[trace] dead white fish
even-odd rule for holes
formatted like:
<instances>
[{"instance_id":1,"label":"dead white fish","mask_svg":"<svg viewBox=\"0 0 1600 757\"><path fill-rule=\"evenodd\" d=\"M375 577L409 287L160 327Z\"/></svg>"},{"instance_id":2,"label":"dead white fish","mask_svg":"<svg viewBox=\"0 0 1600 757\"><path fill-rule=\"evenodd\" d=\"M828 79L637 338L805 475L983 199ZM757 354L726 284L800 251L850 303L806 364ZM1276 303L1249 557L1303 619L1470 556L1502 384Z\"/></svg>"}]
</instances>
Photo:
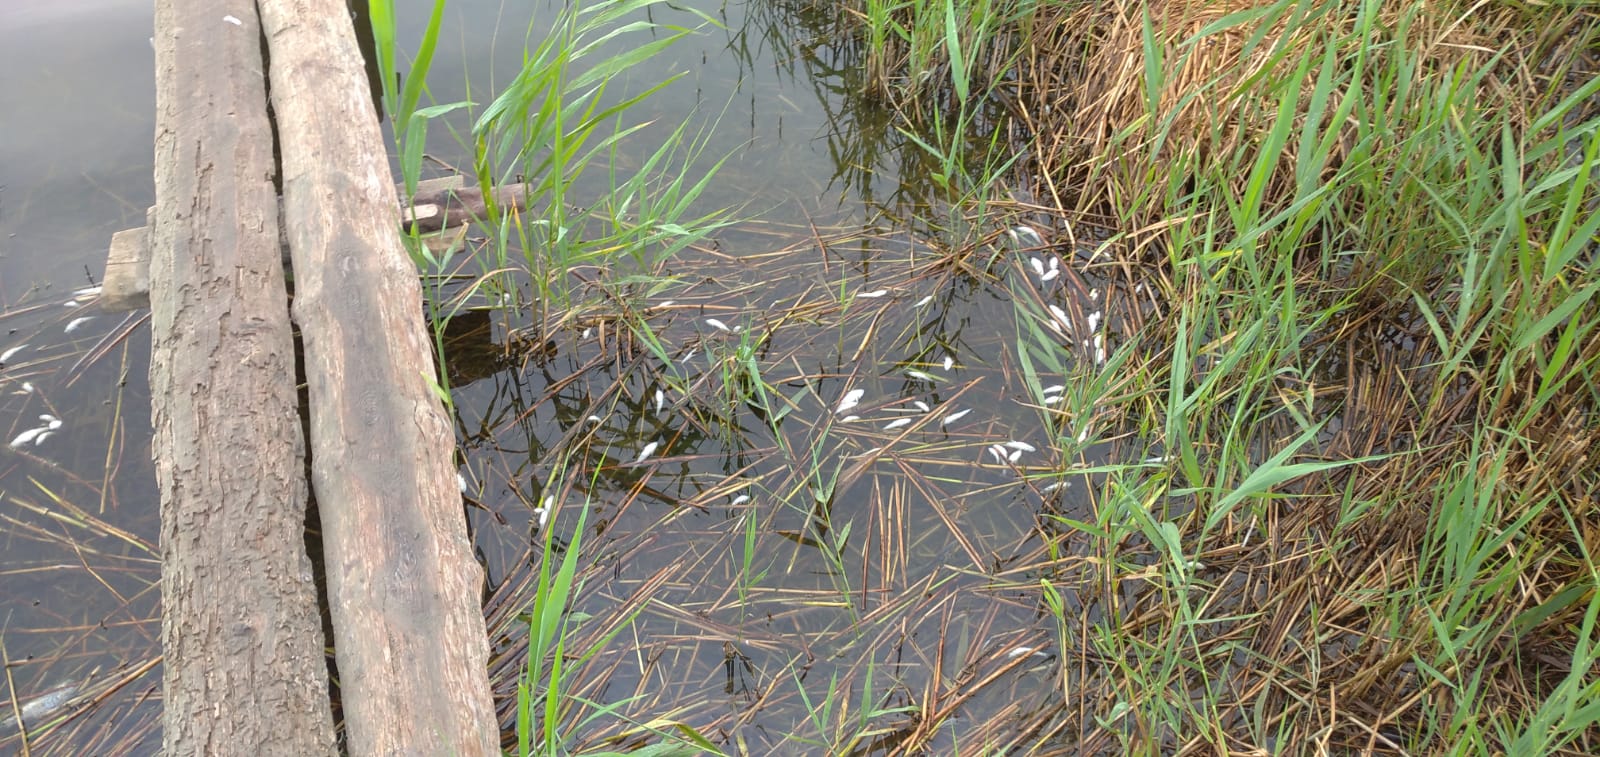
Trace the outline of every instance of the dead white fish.
<instances>
[{"instance_id":1,"label":"dead white fish","mask_svg":"<svg viewBox=\"0 0 1600 757\"><path fill-rule=\"evenodd\" d=\"M48 434L50 429L47 427L39 427L22 432L9 443L10 448L18 448L29 443L33 443L42 435Z\"/></svg>"},{"instance_id":2,"label":"dead white fish","mask_svg":"<svg viewBox=\"0 0 1600 757\"><path fill-rule=\"evenodd\" d=\"M1029 452L1036 452L1037 448L1030 444L1019 440L1012 440L1005 443L1003 446L1014 450Z\"/></svg>"},{"instance_id":3,"label":"dead white fish","mask_svg":"<svg viewBox=\"0 0 1600 757\"><path fill-rule=\"evenodd\" d=\"M842 413L857 406L862 398L864 397L865 391L859 388L848 391L839 402L834 413Z\"/></svg>"},{"instance_id":4,"label":"dead white fish","mask_svg":"<svg viewBox=\"0 0 1600 757\"><path fill-rule=\"evenodd\" d=\"M585 328L581 334L579 339L585 340L589 339L593 332L593 328Z\"/></svg>"},{"instance_id":5,"label":"dead white fish","mask_svg":"<svg viewBox=\"0 0 1600 757\"><path fill-rule=\"evenodd\" d=\"M1106 344L1104 335L1097 333L1094 338L1094 346L1095 361L1096 365L1102 365L1106 362L1107 356Z\"/></svg>"},{"instance_id":6,"label":"dead white fish","mask_svg":"<svg viewBox=\"0 0 1600 757\"><path fill-rule=\"evenodd\" d=\"M1022 454L1022 450L1014 450L1007 458L1008 462L1013 463L1013 464L1018 462Z\"/></svg>"},{"instance_id":7,"label":"dead white fish","mask_svg":"<svg viewBox=\"0 0 1600 757\"><path fill-rule=\"evenodd\" d=\"M931 411L931 407L926 403L917 399L911 404L923 413L927 413Z\"/></svg>"},{"instance_id":8,"label":"dead white fish","mask_svg":"<svg viewBox=\"0 0 1600 757\"><path fill-rule=\"evenodd\" d=\"M226 22L232 24L236 26L242 26L242 21L236 17L229 15L225 15L222 19Z\"/></svg>"},{"instance_id":9,"label":"dead white fish","mask_svg":"<svg viewBox=\"0 0 1600 757\"><path fill-rule=\"evenodd\" d=\"M549 515L554 506L555 499L553 495L545 497L541 506L535 508L533 512L537 520L537 528L542 530L547 524Z\"/></svg>"},{"instance_id":10,"label":"dead white fish","mask_svg":"<svg viewBox=\"0 0 1600 757\"><path fill-rule=\"evenodd\" d=\"M907 369L906 375L915 379L926 381L932 383L937 382L937 379L932 375L922 371L913 369Z\"/></svg>"},{"instance_id":11,"label":"dead white fish","mask_svg":"<svg viewBox=\"0 0 1600 757\"><path fill-rule=\"evenodd\" d=\"M103 289L100 285L76 289L73 293L74 298L85 298L96 297L100 295Z\"/></svg>"},{"instance_id":12,"label":"dead white fish","mask_svg":"<svg viewBox=\"0 0 1600 757\"><path fill-rule=\"evenodd\" d=\"M458 472L456 475L459 492L465 494L468 490L468 483L462 474Z\"/></svg>"},{"instance_id":13,"label":"dead white fish","mask_svg":"<svg viewBox=\"0 0 1600 757\"><path fill-rule=\"evenodd\" d=\"M737 506L750 501L751 497L748 495L739 495L731 500L730 505L733 506Z\"/></svg>"},{"instance_id":14,"label":"dead white fish","mask_svg":"<svg viewBox=\"0 0 1600 757\"><path fill-rule=\"evenodd\" d=\"M1053 316L1062 328L1069 332L1072 331L1072 322L1065 312L1058 306L1052 304L1047 306Z\"/></svg>"},{"instance_id":15,"label":"dead white fish","mask_svg":"<svg viewBox=\"0 0 1600 757\"><path fill-rule=\"evenodd\" d=\"M66 301L62 303L62 307L73 308L81 307L81 303L77 299L73 298Z\"/></svg>"},{"instance_id":16,"label":"dead white fish","mask_svg":"<svg viewBox=\"0 0 1600 757\"><path fill-rule=\"evenodd\" d=\"M847 423L860 420L861 416L852 414L845 417L841 419L840 423Z\"/></svg>"},{"instance_id":17,"label":"dead white fish","mask_svg":"<svg viewBox=\"0 0 1600 757\"><path fill-rule=\"evenodd\" d=\"M46 439L53 435L53 431L46 429L34 439L34 446L41 446Z\"/></svg>"},{"instance_id":18,"label":"dead white fish","mask_svg":"<svg viewBox=\"0 0 1600 757\"><path fill-rule=\"evenodd\" d=\"M590 423L598 424L602 422L602 418L596 415L590 415L586 417L586 421Z\"/></svg>"},{"instance_id":19,"label":"dead white fish","mask_svg":"<svg viewBox=\"0 0 1600 757\"><path fill-rule=\"evenodd\" d=\"M1060 269L1053 269L1044 273L1041 277L1041 282L1048 282L1053 280L1060 275Z\"/></svg>"},{"instance_id":20,"label":"dead white fish","mask_svg":"<svg viewBox=\"0 0 1600 757\"><path fill-rule=\"evenodd\" d=\"M731 329L721 320L714 318L706 318L705 323L723 332L731 333Z\"/></svg>"},{"instance_id":21,"label":"dead white fish","mask_svg":"<svg viewBox=\"0 0 1600 757\"><path fill-rule=\"evenodd\" d=\"M1042 247L1044 243L1041 236L1031 227L1024 225L1019 225L1010 229L1006 232L1013 242L1020 246L1033 247Z\"/></svg>"},{"instance_id":22,"label":"dead white fish","mask_svg":"<svg viewBox=\"0 0 1600 757\"><path fill-rule=\"evenodd\" d=\"M39 419L47 424L48 430L57 430L62 426L62 422L58 417L48 414L40 414Z\"/></svg>"},{"instance_id":23,"label":"dead white fish","mask_svg":"<svg viewBox=\"0 0 1600 757\"><path fill-rule=\"evenodd\" d=\"M21 389L15 393L20 394L32 394L35 390L35 386L30 382L25 382L21 385Z\"/></svg>"},{"instance_id":24,"label":"dead white fish","mask_svg":"<svg viewBox=\"0 0 1600 757\"><path fill-rule=\"evenodd\" d=\"M658 414L662 412L665 406L666 399L663 391L659 388L654 391L655 411Z\"/></svg>"},{"instance_id":25,"label":"dead white fish","mask_svg":"<svg viewBox=\"0 0 1600 757\"><path fill-rule=\"evenodd\" d=\"M645 462L659 447L659 441L652 441L644 446L635 461L636 464Z\"/></svg>"},{"instance_id":26,"label":"dead white fish","mask_svg":"<svg viewBox=\"0 0 1600 757\"><path fill-rule=\"evenodd\" d=\"M910 418L902 418L891 421L884 426L884 430L891 430L903 427L912 423L914 419Z\"/></svg>"},{"instance_id":27,"label":"dead white fish","mask_svg":"<svg viewBox=\"0 0 1600 757\"><path fill-rule=\"evenodd\" d=\"M1047 658L1047 654L1034 648L1026 646L1017 646L1007 652L1007 656L1012 659L1026 655L1038 656Z\"/></svg>"},{"instance_id":28,"label":"dead white fish","mask_svg":"<svg viewBox=\"0 0 1600 757\"><path fill-rule=\"evenodd\" d=\"M1007 454L1005 447L997 443L986 448L986 451L995 458L996 462L1005 462Z\"/></svg>"},{"instance_id":29,"label":"dead white fish","mask_svg":"<svg viewBox=\"0 0 1600 757\"><path fill-rule=\"evenodd\" d=\"M0 353L0 364L7 362L18 353L30 346L28 343L24 343L8 349Z\"/></svg>"},{"instance_id":30,"label":"dead white fish","mask_svg":"<svg viewBox=\"0 0 1600 757\"><path fill-rule=\"evenodd\" d=\"M928 295L917 301L914 305L914 307L919 308L928 304L933 300L933 295Z\"/></svg>"},{"instance_id":31,"label":"dead white fish","mask_svg":"<svg viewBox=\"0 0 1600 757\"><path fill-rule=\"evenodd\" d=\"M71 320L65 327L65 333L71 333L94 319L92 316L83 316Z\"/></svg>"},{"instance_id":32,"label":"dead white fish","mask_svg":"<svg viewBox=\"0 0 1600 757\"><path fill-rule=\"evenodd\" d=\"M951 370L955 362L953 356L946 355L943 360L942 364L943 370L947 372Z\"/></svg>"},{"instance_id":33,"label":"dead white fish","mask_svg":"<svg viewBox=\"0 0 1600 757\"><path fill-rule=\"evenodd\" d=\"M1048 266L1051 273L1057 273L1060 269L1060 259L1053 255L1049 257L1049 262Z\"/></svg>"},{"instance_id":34,"label":"dead white fish","mask_svg":"<svg viewBox=\"0 0 1600 757\"><path fill-rule=\"evenodd\" d=\"M1034 257L1030 257L1029 263L1033 270L1036 276L1044 277L1045 271L1045 267L1043 262L1036 256Z\"/></svg>"},{"instance_id":35,"label":"dead white fish","mask_svg":"<svg viewBox=\"0 0 1600 757\"><path fill-rule=\"evenodd\" d=\"M1097 312L1090 313L1087 318L1088 329L1092 332L1096 331L1102 316L1102 312L1096 311Z\"/></svg>"},{"instance_id":36,"label":"dead white fish","mask_svg":"<svg viewBox=\"0 0 1600 757\"><path fill-rule=\"evenodd\" d=\"M1056 385L1052 385L1044 388L1041 392L1042 396L1047 396L1064 392L1066 386L1058 384Z\"/></svg>"},{"instance_id":37,"label":"dead white fish","mask_svg":"<svg viewBox=\"0 0 1600 757\"><path fill-rule=\"evenodd\" d=\"M941 421L941 426L947 426L957 421L971 412L971 409L966 409L946 415Z\"/></svg>"},{"instance_id":38,"label":"dead white fish","mask_svg":"<svg viewBox=\"0 0 1600 757\"><path fill-rule=\"evenodd\" d=\"M655 306L655 309L665 309L670 307L675 304L675 300L669 300L664 301Z\"/></svg>"},{"instance_id":39,"label":"dead white fish","mask_svg":"<svg viewBox=\"0 0 1600 757\"><path fill-rule=\"evenodd\" d=\"M69 684L55 688L22 704L16 716L9 716L0 722L0 730L13 730L19 725L24 729L28 729L52 718L68 706L79 692L79 686L75 684ZM20 724L17 722L20 716Z\"/></svg>"},{"instance_id":40,"label":"dead white fish","mask_svg":"<svg viewBox=\"0 0 1600 757\"><path fill-rule=\"evenodd\" d=\"M864 292L856 294L858 298L880 298L888 294L890 290L884 289L880 289L869 292Z\"/></svg>"}]
</instances>

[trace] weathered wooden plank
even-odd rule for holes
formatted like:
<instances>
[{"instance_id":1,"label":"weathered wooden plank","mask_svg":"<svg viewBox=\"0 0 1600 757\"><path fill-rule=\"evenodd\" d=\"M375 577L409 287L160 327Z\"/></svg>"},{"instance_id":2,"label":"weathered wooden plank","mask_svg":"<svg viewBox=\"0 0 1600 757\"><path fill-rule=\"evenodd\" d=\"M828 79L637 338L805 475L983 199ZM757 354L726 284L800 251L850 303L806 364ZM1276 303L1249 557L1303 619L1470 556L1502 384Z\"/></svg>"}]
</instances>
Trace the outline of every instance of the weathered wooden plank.
<instances>
[{"instance_id":1,"label":"weathered wooden plank","mask_svg":"<svg viewBox=\"0 0 1600 757\"><path fill-rule=\"evenodd\" d=\"M408 229L413 227L420 232L432 232L486 218L491 200L500 208L522 208L526 206L527 186L521 184L491 188L490 198L486 199L481 188L475 186L465 187L451 187L429 186L419 183L418 190L409 208L402 207L402 221Z\"/></svg>"},{"instance_id":2,"label":"weathered wooden plank","mask_svg":"<svg viewBox=\"0 0 1600 757\"><path fill-rule=\"evenodd\" d=\"M279 249L272 148L257 16L253 0L159 0L156 4L157 121L155 173L157 203L151 218L152 355L151 380L156 470L161 492L164 754L334 754L335 747L323 637L311 564L304 548L306 487L291 334Z\"/></svg>"},{"instance_id":3,"label":"weathered wooden plank","mask_svg":"<svg viewBox=\"0 0 1600 757\"><path fill-rule=\"evenodd\" d=\"M301 330L311 411L312 481L322 518L326 569L348 743L351 754L498 755L498 731L487 675L488 643L481 608L482 568L473 560L453 464L453 431L433 387L435 366L424 322L421 288L394 221L396 198L383 143L344 0L259 0L271 58L270 78L283 170L283 203L297 286L292 313Z\"/></svg>"},{"instance_id":4,"label":"weathered wooden plank","mask_svg":"<svg viewBox=\"0 0 1600 757\"><path fill-rule=\"evenodd\" d=\"M458 175L419 182L415 203L400 207L399 214L401 224L415 223L424 235L423 242L434 254L442 255L461 249L469 219L486 217L488 210L477 188L460 189L464 181ZM110 244L100 304L107 311L124 311L149 306L149 268L150 254L147 226L115 233ZM494 189L492 194L503 209L524 206L525 192L521 186ZM289 265L289 251L286 242L280 251L285 265ZM436 233L446 228L454 229L447 233Z\"/></svg>"},{"instance_id":5,"label":"weathered wooden plank","mask_svg":"<svg viewBox=\"0 0 1600 757\"><path fill-rule=\"evenodd\" d=\"M125 311L149 306L150 226L116 232L111 239L107 263L102 282L102 291L99 301L102 308L109 311Z\"/></svg>"}]
</instances>

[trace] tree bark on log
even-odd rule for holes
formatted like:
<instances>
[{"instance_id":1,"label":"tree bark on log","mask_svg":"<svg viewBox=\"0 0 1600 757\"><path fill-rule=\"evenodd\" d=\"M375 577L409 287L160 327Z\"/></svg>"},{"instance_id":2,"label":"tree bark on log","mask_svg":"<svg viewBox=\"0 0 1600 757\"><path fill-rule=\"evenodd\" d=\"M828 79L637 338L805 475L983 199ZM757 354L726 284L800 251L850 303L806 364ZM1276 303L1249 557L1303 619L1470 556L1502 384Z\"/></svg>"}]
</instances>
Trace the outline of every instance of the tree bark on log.
<instances>
[{"instance_id":1,"label":"tree bark on log","mask_svg":"<svg viewBox=\"0 0 1600 757\"><path fill-rule=\"evenodd\" d=\"M396 195L354 34L343 0L259 0L271 57L270 79L284 176L282 205L297 282L293 314L301 329L311 409L312 483L321 513L328 584L348 745L352 754L498 755L498 731L487 674L488 644L480 601L483 569L473 560L455 474L453 430L433 389L435 370L415 267L405 252L395 219Z\"/></svg>"},{"instance_id":2,"label":"tree bark on log","mask_svg":"<svg viewBox=\"0 0 1600 757\"><path fill-rule=\"evenodd\" d=\"M312 570L304 545L306 490L292 339L279 248L272 137L268 117L258 22L253 0L159 0L156 4L157 121L155 175L157 199L151 222L152 351L151 380L156 470L161 489L162 617L165 754L334 754L335 747L323 637Z\"/></svg>"}]
</instances>

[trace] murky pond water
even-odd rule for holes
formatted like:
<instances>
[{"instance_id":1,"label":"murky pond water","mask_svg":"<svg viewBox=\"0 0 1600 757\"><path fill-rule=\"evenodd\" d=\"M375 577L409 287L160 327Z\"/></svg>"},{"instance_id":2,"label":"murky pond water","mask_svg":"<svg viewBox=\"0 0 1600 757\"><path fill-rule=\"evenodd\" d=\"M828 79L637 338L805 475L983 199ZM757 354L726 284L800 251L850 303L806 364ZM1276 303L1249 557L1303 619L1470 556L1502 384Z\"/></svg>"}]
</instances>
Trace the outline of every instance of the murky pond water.
<instances>
[{"instance_id":1,"label":"murky pond water","mask_svg":"<svg viewBox=\"0 0 1600 757\"><path fill-rule=\"evenodd\" d=\"M1051 401L1041 369L1021 359L1008 279L1056 292L1064 283L1048 253L1028 267L978 254L957 259L908 220L933 194L910 146L859 92L847 50L831 48L808 9L760 3L705 7L726 25L689 37L652 70L686 74L628 118L705 122L715 136L707 154L731 157L702 201L706 208L733 207L740 221L666 266L672 285L596 301L554 325L518 313L495 312L476 344L514 344L531 334L539 350L454 351L459 430L473 536L488 570L497 695L508 719L521 658L516 653L544 526L568 546L584 509L583 566L569 654L586 654L566 693L610 703L639 721L670 715L742 754L886 749L913 737L944 751L1040 729L1062 706L1052 628L1043 620L1038 567L1052 560L1036 536L1042 507L1071 508L1040 474L1063 468L1037 406ZM147 2L83 2L50 12L0 9L0 77L9 107L0 120L0 351L0 429L10 444L0 452L0 636L11 673L5 695L65 699L34 744L48 753L153 753L159 743L157 496L149 458L148 337L141 316L102 314L73 292L96 284L111 232L140 224L151 201L152 63ZM516 70L528 21L497 2L454 2L430 80L440 102L495 88ZM617 322L605 303L623 301L644 314L658 342L649 345ZM593 746L624 730L604 723L575 729L572 744ZM468 162L441 126L431 147L442 160ZM1000 235L986 249L1004 253L1019 244ZM401 39L419 36L416 18L402 20ZM0 750L19 743L8 728Z\"/></svg>"}]
</instances>

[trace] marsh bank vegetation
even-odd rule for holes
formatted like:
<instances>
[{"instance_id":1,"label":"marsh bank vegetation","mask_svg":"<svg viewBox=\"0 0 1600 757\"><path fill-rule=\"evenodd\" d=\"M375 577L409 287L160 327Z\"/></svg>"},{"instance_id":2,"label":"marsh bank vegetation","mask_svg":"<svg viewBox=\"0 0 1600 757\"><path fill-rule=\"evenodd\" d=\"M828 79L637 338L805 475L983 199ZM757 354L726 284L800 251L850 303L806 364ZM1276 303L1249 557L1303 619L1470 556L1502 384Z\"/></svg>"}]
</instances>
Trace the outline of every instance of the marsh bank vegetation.
<instances>
[{"instance_id":1,"label":"marsh bank vegetation","mask_svg":"<svg viewBox=\"0 0 1600 757\"><path fill-rule=\"evenodd\" d=\"M1600 469L1589 449L1600 425L1599 15L1584 7L1492 2L936 0L752 1L734 25L726 9L673 10L651 0L616 0L550 10L531 25L522 69L487 94L436 102L427 70L443 16L418 40L396 39L380 2L373 16L386 95L404 179L434 172L443 143L481 183L528 182L532 212L490 213L454 258L416 250L460 442L468 515L489 579L484 595L506 748L520 754L1434 754L1589 754L1600 752L1600 680L1596 674ZM665 83L608 90L660 69L683 35L718 35L731 53L758 48L827 91L833 171L821 192L857 187L872 212L836 221L763 214L756 178L728 170L721 104L674 125L645 117ZM37 738L71 744L70 720Z\"/></svg>"}]
</instances>

